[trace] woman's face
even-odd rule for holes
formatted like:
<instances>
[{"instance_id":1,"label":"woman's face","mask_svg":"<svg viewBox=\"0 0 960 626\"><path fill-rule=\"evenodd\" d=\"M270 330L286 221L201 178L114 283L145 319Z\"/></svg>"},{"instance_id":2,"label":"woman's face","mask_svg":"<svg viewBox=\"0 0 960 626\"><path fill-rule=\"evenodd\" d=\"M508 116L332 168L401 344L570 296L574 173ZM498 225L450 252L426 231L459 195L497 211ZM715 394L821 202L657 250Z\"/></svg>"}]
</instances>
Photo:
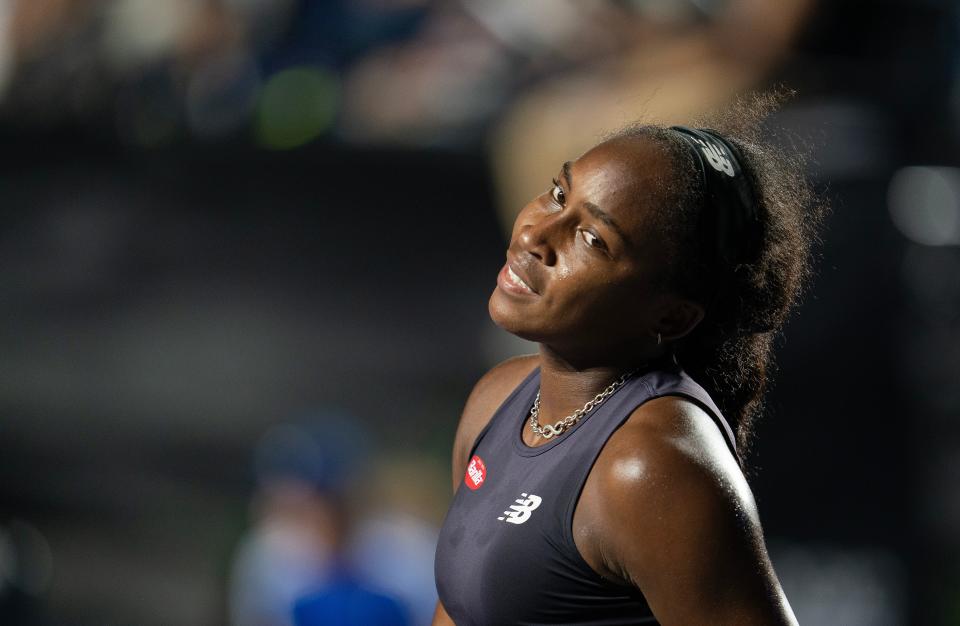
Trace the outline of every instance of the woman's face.
<instances>
[{"instance_id":1,"label":"woman's face","mask_svg":"<svg viewBox=\"0 0 960 626\"><path fill-rule=\"evenodd\" d=\"M549 189L526 205L516 219L505 261L488 305L492 319L510 333L580 356L610 356L612 351L633 350L656 341L657 325L674 297L655 286L658 273L664 266L664 248L656 236L651 217L661 199L661 183L669 174L666 152L649 138L618 139L598 145L573 162L562 165Z\"/></svg>"}]
</instances>

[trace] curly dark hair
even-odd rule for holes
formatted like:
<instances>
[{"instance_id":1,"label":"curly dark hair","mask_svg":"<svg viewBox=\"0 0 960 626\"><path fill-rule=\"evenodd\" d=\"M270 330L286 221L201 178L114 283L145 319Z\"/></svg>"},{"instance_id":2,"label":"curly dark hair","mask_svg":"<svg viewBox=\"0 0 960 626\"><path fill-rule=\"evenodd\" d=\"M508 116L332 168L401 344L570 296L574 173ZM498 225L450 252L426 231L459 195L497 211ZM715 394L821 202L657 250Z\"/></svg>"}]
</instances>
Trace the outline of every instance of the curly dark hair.
<instances>
[{"instance_id":1,"label":"curly dark hair","mask_svg":"<svg viewBox=\"0 0 960 626\"><path fill-rule=\"evenodd\" d=\"M646 137L660 142L672 164L673 177L661 181L657 193L660 209L651 221L670 251L662 279L667 287L701 303L707 314L698 326L674 346L675 357L687 372L708 390L733 427L742 459L752 447L755 421L763 408L763 396L773 369L772 345L812 274L811 256L827 206L822 196L814 192L805 175L806 163L802 151L784 149L763 138L764 121L791 94L782 90L744 96L720 112L697 120L691 125L717 131L740 151L742 166L754 193L759 215L752 238L754 248L734 266L719 261L715 247L704 242L716 241L715 233L702 232L717 226L704 216L703 183L689 145L677 132L657 125L637 124L618 131L613 138Z\"/></svg>"}]
</instances>

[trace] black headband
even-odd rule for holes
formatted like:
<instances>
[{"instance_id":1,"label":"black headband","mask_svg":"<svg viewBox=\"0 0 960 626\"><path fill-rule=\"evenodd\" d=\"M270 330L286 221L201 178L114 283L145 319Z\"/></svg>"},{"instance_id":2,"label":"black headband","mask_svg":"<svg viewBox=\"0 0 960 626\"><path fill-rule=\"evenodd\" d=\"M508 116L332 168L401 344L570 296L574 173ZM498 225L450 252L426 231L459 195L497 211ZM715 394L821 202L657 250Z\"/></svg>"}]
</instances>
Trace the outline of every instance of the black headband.
<instances>
[{"instance_id":1,"label":"black headband","mask_svg":"<svg viewBox=\"0 0 960 626\"><path fill-rule=\"evenodd\" d=\"M741 165L742 157L738 149L715 131L708 129L694 129L682 126L673 126L669 128L676 132L692 150L702 178L704 204L701 216L701 233L706 243L710 242L721 260L731 267L748 260L753 256L759 237L759 217L752 186Z\"/></svg>"}]
</instances>

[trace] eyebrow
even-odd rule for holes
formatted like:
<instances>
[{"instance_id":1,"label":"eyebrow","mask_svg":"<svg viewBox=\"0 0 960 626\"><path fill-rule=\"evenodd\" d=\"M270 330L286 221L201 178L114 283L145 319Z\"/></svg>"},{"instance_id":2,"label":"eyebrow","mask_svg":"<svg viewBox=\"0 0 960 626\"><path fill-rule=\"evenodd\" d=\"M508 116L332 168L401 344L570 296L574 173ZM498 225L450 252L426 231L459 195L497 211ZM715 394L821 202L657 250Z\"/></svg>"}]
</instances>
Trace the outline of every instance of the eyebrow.
<instances>
[{"instance_id":1,"label":"eyebrow","mask_svg":"<svg viewBox=\"0 0 960 626\"><path fill-rule=\"evenodd\" d=\"M572 191L573 189L571 173L572 164L570 160L562 164L562 175L566 182L569 189Z\"/></svg>"}]
</instances>

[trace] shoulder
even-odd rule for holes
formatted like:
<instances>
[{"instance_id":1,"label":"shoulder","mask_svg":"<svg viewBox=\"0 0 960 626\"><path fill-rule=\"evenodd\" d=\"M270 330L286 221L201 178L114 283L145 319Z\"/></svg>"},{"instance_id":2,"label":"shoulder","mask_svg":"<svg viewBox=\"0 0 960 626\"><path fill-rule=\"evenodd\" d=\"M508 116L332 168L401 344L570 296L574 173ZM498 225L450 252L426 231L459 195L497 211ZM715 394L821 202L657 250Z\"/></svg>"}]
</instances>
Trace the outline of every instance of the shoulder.
<instances>
[{"instance_id":1,"label":"shoulder","mask_svg":"<svg viewBox=\"0 0 960 626\"><path fill-rule=\"evenodd\" d=\"M466 466L467 456L477 437L503 402L539 363L539 355L524 355L509 359L494 367L477 381L467 400L458 425L453 450L453 471L454 489L458 485Z\"/></svg>"},{"instance_id":2,"label":"shoulder","mask_svg":"<svg viewBox=\"0 0 960 626\"><path fill-rule=\"evenodd\" d=\"M711 417L695 403L680 397L666 396L649 401L637 408L604 447L590 476L593 484L589 518L595 522L591 534L608 572L640 588L654 612L671 623L690 623L713 614L716 623L727 623L716 617L730 610L744 618L755 610L772 619L781 613L785 602L767 555L755 499L743 474Z\"/></svg>"},{"instance_id":3,"label":"shoulder","mask_svg":"<svg viewBox=\"0 0 960 626\"><path fill-rule=\"evenodd\" d=\"M481 429L486 425L493 413L513 391L539 363L539 355L524 355L508 359L495 366L477 381L467 400L461 420L461 426L475 426L479 424Z\"/></svg>"},{"instance_id":4,"label":"shoulder","mask_svg":"<svg viewBox=\"0 0 960 626\"><path fill-rule=\"evenodd\" d=\"M649 400L635 409L621 427L611 436L598 461L598 467L617 479L611 486L628 489L656 487L647 478L658 475L668 475L675 479L658 487L672 489L701 488L722 484L738 487L731 495L743 500L752 502L752 495L736 459L728 447L723 435L711 416L696 403L684 397L669 395ZM642 473L623 473L621 465L641 463L644 469Z\"/></svg>"},{"instance_id":5,"label":"shoulder","mask_svg":"<svg viewBox=\"0 0 960 626\"><path fill-rule=\"evenodd\" d=\"M602 517L617 525L623 524L652 535L664 531L674 523L705 524L728 511L736 513L744 525L760 527L756 505L751 489L712 418L694 402L675 396L664 396L649 401L638 407L608 441L599 455L590 477L600 497L594 501ZM637 544L639 549L648 551L645 562L651 562L663 556L658 550L660 545L652 536Z\"/></svg>"}]
</instances>

